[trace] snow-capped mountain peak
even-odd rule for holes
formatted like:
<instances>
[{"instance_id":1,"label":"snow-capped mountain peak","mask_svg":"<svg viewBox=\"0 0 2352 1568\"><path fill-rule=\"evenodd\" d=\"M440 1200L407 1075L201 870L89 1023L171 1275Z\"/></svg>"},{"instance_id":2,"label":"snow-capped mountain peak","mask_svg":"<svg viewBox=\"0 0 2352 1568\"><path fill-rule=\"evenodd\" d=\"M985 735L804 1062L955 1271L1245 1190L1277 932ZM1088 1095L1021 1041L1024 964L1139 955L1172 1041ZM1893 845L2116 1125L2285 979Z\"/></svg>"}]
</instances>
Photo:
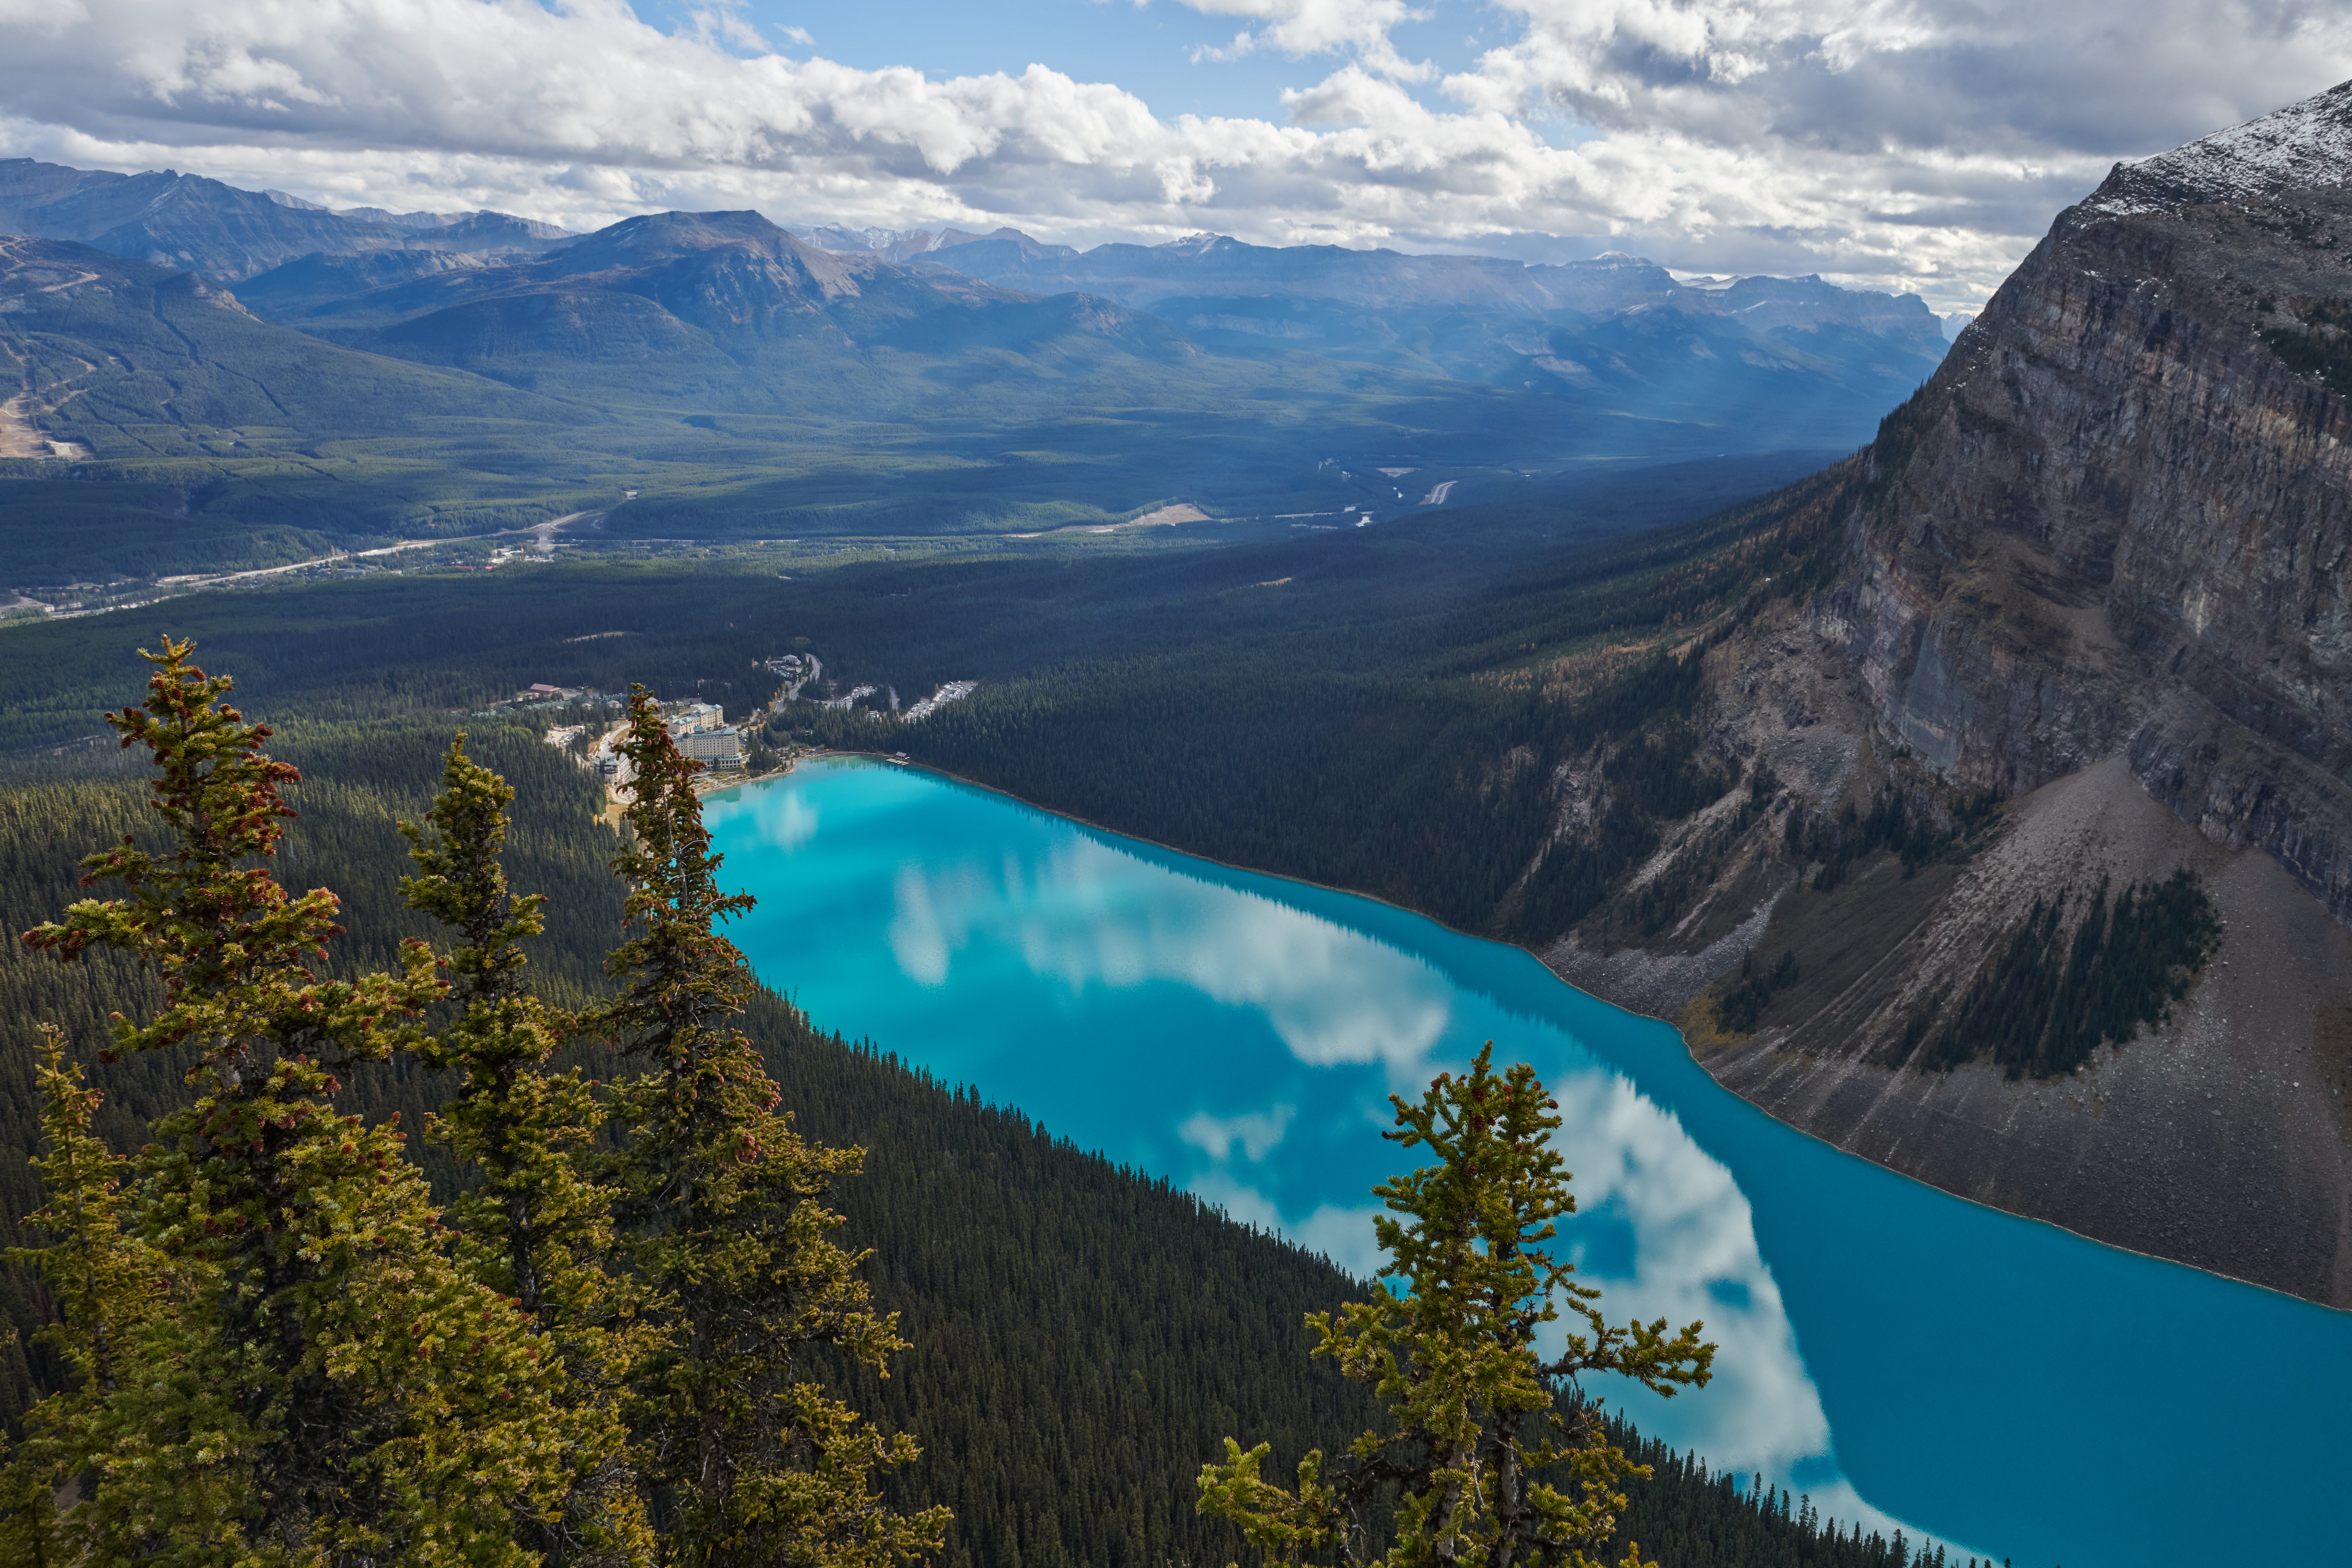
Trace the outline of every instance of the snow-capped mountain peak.
<instances>
[{"instance_id":1,"label":"snow-capped mountain peak","mask_svg":"<svg viewBox=\"0 0 2352 1568\"><path fill-rule=\"evenodd\" d=\"M2342 184L2352 179L2352 82L2347 82L2292 105L2137 163L2119 164L2084 205L2095 214L2121 216Z\"/></svg>"}]
</instances>

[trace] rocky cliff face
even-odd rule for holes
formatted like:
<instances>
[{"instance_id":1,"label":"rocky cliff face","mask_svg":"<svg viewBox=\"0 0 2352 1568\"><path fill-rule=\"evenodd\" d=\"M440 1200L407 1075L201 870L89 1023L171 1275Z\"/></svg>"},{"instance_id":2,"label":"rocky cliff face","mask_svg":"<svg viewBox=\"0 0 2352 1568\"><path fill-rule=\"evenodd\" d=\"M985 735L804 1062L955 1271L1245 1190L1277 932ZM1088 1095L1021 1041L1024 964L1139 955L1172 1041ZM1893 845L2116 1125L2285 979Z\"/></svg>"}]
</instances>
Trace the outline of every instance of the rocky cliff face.
<instances>
[{"instance_id":1,"label":"rocky cliff face","mask_svg":"<svg viewBox=\"0 0 2352 1568\"><path fill-rule=\"evenodd\" d=\"M2090 199L2068 210L1870 447L1810 491L1803 521L1824 540L1826 585L1714 647L1712 742L1743 777L1780 787L1771 816L1731 844L1695 817L1635 880L1701 889L1663 935L1611 951L1612 913L1587 921L1546 956L1568 977L1643 1009L1676 1018L1718 1079L1801 1128L1952 1191L2128 1247L2352 1307L2352 83L2287 110L2114 174ZM2221 924L2220 946L2162 1023L2047 1072L2004 1072L1965 1039L1927 1042L2000 961L2031 910L2056 902L2063 945L2099 887L2141 885L2184 869L2201 879ZM1899 801L1902 821L1946 834L1958 802L2000 800L1984 831L1922 860L1879 850L1824 873L1823 846ZM1736 988L1786 952L1795 977L1760 1005L1735 1006Z\"/></svg>"},{"instance_id":2,"label":"rocky cliff face","mask_svg":"<svg viewBox=\"0 0 2352 1568\"><path fill-rule=\"evenodd\" d=\"M2298 344L2333 344L2332 310L2352 304L2352 190L2264 187L2278 170L2253 164L2235 182L2178 154L2203 181L2120 169L2093 199L2065 213L1867 456L1845 571L1823 620L1864 679L1890 731L1956 778L2019 794L2120 752L2145 786L2219 844L2269 851L2340 919L2352 918L2352 415L2343 393L2290 362ZM2157 205L2154 189L2188 190L2194 205ZM2288 178L2310 178L2307 160L2283 160ZM2333 172L2352 176L2352 145Z\"/></svg>"}]
</instances>

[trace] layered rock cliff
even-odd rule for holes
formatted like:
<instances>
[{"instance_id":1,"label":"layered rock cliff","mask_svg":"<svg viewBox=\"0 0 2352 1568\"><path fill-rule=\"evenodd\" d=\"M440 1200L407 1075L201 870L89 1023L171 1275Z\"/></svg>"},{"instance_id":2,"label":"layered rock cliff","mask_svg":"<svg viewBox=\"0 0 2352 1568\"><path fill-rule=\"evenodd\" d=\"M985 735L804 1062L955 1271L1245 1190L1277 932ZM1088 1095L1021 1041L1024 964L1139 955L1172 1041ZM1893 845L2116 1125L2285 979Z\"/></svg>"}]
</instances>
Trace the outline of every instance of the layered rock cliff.
<instances>
[{"instance_id":1,"label":"layered rock cliff","mask_svg":"<svg viewBox=\"0 0 2352 1568\"><path fill-rule=\"evenodd\" d=\"M1548 956L1569 978L1684 1023L1696 1052L1724 1083L1803 1128L1950 1190L2099 1238L2352 1307L2352 83L2291 109L2113 174L2089 199L2062 214L1925 387L1802 503L1828 556L1827 584L1712 650L1713 742L1753 788L1777 787L1772 813L1736 842L1694 818L1643 877L1701 889L1667 931L1635 947L1612 946L1614 913L1584 922ZM2219 942L2159 1021L2074 1063L2004 1070L1971 1038L1958 999L1984 983L2033 911L2055 907L2060 946L2092 910L2093 889L2151 885L2184 869L2199 879L2220 922ZM1777 989L1754 978L1787 952Z\"/></svg>"},{"instance_id":2,"label":"layered rock cliff","mask_svg":"<svg viewBox=\"0 0 2352 1568\"><path fill-rule=\"evenodd\" d=\"M2222 198L2160 206L2135 195L2156 183L2145 171L2119 170L2093 199L2069 211L1994 299L1929 385L1897 415L1867 456L1846 571L1824 612L1826 626L1861 673L1888 730L1954 777L2018 794L2120 752L2145 786L2219 844L2268 850L2338 917L2352 916L2352 414L2342 393L2282 355L2278 345L2338 342L2331 310L2352 307L2352 190L2263 189L2258 167Z\"/></svg>"}]
</instances>

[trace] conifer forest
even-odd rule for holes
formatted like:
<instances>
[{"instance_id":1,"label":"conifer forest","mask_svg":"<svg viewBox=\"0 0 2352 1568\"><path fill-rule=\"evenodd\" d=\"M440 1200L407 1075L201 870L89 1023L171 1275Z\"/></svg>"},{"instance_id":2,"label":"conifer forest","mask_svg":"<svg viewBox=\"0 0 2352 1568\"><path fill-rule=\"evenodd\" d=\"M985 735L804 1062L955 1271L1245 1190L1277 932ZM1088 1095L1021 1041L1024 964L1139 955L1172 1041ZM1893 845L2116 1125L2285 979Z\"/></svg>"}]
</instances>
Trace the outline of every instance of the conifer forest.
<instances>
[{"instance_id":1,"label":"conifer forest","mask_svg":"<svg viewBox=\"0 0 2352 1568\"><path fill-rule=\"evenodd\" d=\"M1391 1136L1441 1158L1383 1193L1410 1223L1383 1226L1394 1284L1369 1282L814 1022L753 979L723 929L747 900L722 891L688 762L642 693L626 719L637 788L619 835L591 816L584 775L530 730L494 722L429 749L378 726L253 722L184 643L162 644L142 701L110 719L141 773L28 786L7 796L5 898L26 951L5 970L12 1144L34 1156L5 1189L25 1239L8 1257L6 1555L26 1563L1095 1563L1419 1561L1433 1539L1489 1540L1524 1561L1907 1564L1914 1550L1662 1449L1577 1393L1577 1373L1607 1366L1670 1389L1705 1384L1704 1326L1618 1325L1538 1245L1565 1201L1541 1090L1524 1068L1434 1085ZM1487 1289L1527 1301L1530 1325L1569 1305L1598 1338L1585 1362L1542 1366L1523 1337L1486 1348L1449 1301ZM1365 1347L1402 1337L1426 1369L1492 1353L1520 1368L1500 1403L1432 1378L1398 1406ZM1451 1462L1441 1430L1503 1454L1520 1482L1460 1518L1432 1511ZM1451 1184L1484 1161L1507 1229L1486 1240L1447 1229ZM1260 1463L1303 1467L1298 1497L1255 1479Z\"/></svg>"},{"instance_id":2,"label":"conifer forest","mask_svg":"<svg viewBox=\"0 0 2352 1568\"><path fill-rule=\"evenodd\" d=\"M0 1568L2175 1568L2342 1561L2352 1338L2352 5L2115 6L1438 0L877 0L814 9L780 0L79 0L5 7L0 89Z\"/></svg>"}]
</instances>

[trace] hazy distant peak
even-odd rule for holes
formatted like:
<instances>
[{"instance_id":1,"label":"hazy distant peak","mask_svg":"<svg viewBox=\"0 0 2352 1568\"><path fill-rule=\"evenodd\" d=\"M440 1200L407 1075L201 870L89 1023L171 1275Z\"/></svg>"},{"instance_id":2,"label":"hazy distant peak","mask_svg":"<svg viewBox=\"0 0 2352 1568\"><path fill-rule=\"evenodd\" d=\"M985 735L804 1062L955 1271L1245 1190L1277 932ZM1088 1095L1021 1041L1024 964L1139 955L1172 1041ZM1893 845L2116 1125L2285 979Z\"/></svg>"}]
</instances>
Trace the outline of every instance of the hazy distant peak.
<instances>
[{"instance_id":1,"label":"hazy distant peak","mask_svg":"<svg viewBox=\"0 0 2352 1568\"><path fill-rule=\"evenodd\" d=\"M1826 299L1847 292L1822 279L1818 274L1784 277L1759 274L1741 277L1728 285L1725 292L1735 300L1756 300Z\"/></svg>"},{"instance_id":2,"label":"hazy distant peak","mask_svg":"<svg viewBox=\"0 0 2352 1568\"><path fill-rule=\"evenodd\" d=\"M872 256L892 262L903 262L929 252L942 246L982 237L950 228L936 233L919 228L898 230L872 226L855 229L840 224L810 225L789 224L781 226L794 237L814 247L832 252Z\"/></svg>"},{"instance_id":3,"label":"hazy distant peak","mask_svg":"<svg viewBox=\"0 0 2352 1568\"><path fill-rule=\"evenodd\" d=\"M984 236L964 237L964 231L950 229L942 232L940 248L959 244L985 244L1009 247L1020 256L1034 259L1063 259L1080 254L1070 247L1042 242L1010 226L1004 226Z\"/></svg>"},{"instance_id":4,"label":"hazy distant peak","mask_svg":"<svg viewBox=\"0 0 2352 1568\"><path fill-rule=\"evenodd\" d=\"M920 259L931 272L945 271L971 276L991 276L1005 268L1043 266L1056 269L1080 255L1074 247L1043 243L1008 225L983 236L950 227L941 231L935 244L919 253L903 253L903 259ZM963 253L952 263L936 259L949 249ZM1062 291L1057 286L1043 290L1049 293Z\"/></svg>"},{"instance_id":5,"label":"hazy distant peak","mask_svg":"<svg viewBox=\"0 0 2352 1568\"><path fill-rule=\"evenodd\" d=\"M840 224L809 225L789 224L779 226L796 237L824 249L856 252L879 252L910 238L930 243L936 237L922 229L902 231L870 226L855 229Z\"/></svg>"},{"instance_id":6,"label":"hazy distant peak","mask_svg":"<svg viewBox=\"0 0 2352 1568\"><path fill-rule=\"evenodd\" d=\"M358 221L415 228L440 227L451 219L447 215L425 212L395 213L379 207L359 206L338 210L337 216ZM264 192L274 196L277 193Z\"/></svg>"},{"instance_id":7,"label":"hazy distant peak","mask_svg":"<svg viewBox=\"0 0 2352 1568\"><path fill-rule=\"evenodd\" d=\"M2137 163L2118 163L2084 206L2095 213L2119 216L2341 184L2352 178L2352 82L2347 82L2273 112L2202 138Z\"/></svg>"},{"instance_id":8,"label":"hazy distant peak","mask_svg":"<svg viewBox=\"0 0 2352 1568\"><path fill-rule=\"evenodd\" d=\"M784 313L820 310L825 301L858 296L878 278L898 271L876 253L830 250L803 242L755 210L698 213L675 211L633 216L554 248L528 273L539 284L603 276L596 287L617 288L655 299L682 318L718 331Z\"/></svg>"},{"instance_id":9,"label":"hazy distant peak","mask_svg":"<svg viewBox=\"0 0 2352 1568\"><path fill-rule=\"evenodd\" d=\"M1946 338L1943 323L1917 294L1890 295L1879 292L1845 289L1813 274L1792 277L1749 275L1706 296L1736 319L1763 331L1778 326L1808 330L1826 325L1842 325L1930 342Z\"/></svg>"},{"instance_id":10,"label":"hazy distant peak","mask_svg":"<svg viewBox=\"0 0 2352 1568\"><path fill-rule=\"evenodd\" d=\"M313 253L349 255L415 247L530 254L570 235L554 226L498 213L394 214L372 207L336 211L277 190L251 191L168 169L129 175L44 163L29 159L0 159L0 231L83 242L104 251L238 281Z\"/></svg>"},{"instance_id":11,"label":"hazy distant peak","mask_svg":"<svg viewBox=\"0 0 2352 1568\"><path fill-rule=\"evenodd\" d=\"M554 254L574 268L584 264L642 266L658 260L736 242L777 248L809 249L757 211L746 209L696 213L675 210L631 216L558 247Z\"/></svg>"}]
</instances>

